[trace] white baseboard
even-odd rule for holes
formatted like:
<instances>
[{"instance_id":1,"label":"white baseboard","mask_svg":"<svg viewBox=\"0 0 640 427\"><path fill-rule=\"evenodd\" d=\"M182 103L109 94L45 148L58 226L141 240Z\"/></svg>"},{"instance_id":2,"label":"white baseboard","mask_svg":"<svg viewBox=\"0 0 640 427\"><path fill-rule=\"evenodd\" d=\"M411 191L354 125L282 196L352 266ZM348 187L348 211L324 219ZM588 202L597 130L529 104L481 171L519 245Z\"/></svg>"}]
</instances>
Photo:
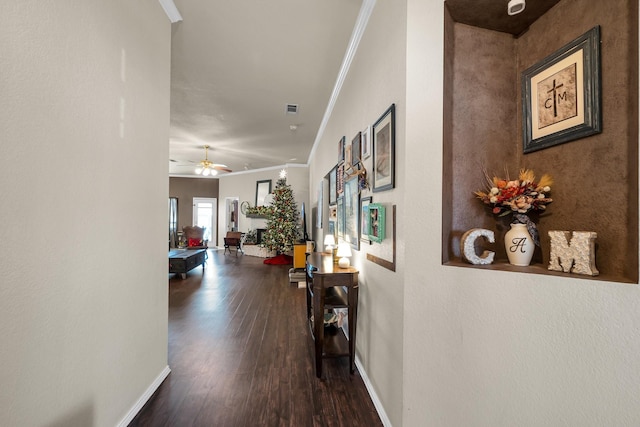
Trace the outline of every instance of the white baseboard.
<instances>
[{"instance_id":1,"label":"white baseboard","mask_svg":"<svg viewBox=\"0 0 640 427\"><path fill-rule=\"evenodd\" d=\"M392 427L392 425L368 377L358 357L355 358L355 363L359 373L362 378L366 388L370 396L378 414L382 422L385 427Z\"/></svg>"},{"instance_id":2,"label":"white baseboard","mask_svg":"<svg viewBox=\"0 0 640 427\"><path fill-rule=\"evenodd\" d=\"M126 415L117 425L117 427L127 427L150 398L166 378L171 371L168 365L167 365L156 378L143 394L133 406Z\"/></svg>"}]
</instances>

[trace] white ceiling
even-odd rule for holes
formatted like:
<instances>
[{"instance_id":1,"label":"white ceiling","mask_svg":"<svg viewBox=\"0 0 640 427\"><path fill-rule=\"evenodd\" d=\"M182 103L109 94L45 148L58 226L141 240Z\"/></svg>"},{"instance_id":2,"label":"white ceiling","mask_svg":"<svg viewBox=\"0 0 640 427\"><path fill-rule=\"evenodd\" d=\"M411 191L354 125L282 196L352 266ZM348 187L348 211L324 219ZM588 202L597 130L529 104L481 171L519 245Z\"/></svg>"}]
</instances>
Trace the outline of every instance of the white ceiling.
<instances>
[{"instance_id":1,"label":"white ceiling","mask_svg":"<svg viewBox=\"0 0 640 427\"><path fill-rule=\"evenodd\" d=\"M361 0L174 0L183 20L172 25L171 106L169 171L171 176L194 176L195 164L204 158L204 145L210 145L209 160L226 165L235 172L280 166L289 163L306 163L317 135L353 31L361 4ZM286 115L286 104L298 104L298 115Z\"/></svg>"}]
</instances>

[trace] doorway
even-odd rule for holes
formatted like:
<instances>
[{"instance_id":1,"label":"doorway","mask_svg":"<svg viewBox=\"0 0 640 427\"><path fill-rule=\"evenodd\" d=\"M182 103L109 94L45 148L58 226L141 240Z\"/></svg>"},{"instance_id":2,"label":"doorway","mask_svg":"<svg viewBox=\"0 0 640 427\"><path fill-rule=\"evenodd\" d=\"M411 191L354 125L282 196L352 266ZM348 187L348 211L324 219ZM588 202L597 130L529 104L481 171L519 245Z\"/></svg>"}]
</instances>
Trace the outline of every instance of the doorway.
<instances>
[{"instance_id":1,"label":"doorway","mask_svg":"<svg viewBox=\"0 0 640 427\"><path fill-rule=\"evenodd\" d=\"M217 246L217 230L216 226L217 222L217 198L193 198L193 225L205 228L203 239L208 241L210 246Z\"/></svg>"},{"instance_id":2,"label":"doorway","mask_svg":"<svg viewBox=\"0 0 640 427\"><path fill-rule=\"evenodd\" d=\"M239 231L239 216L238 218L239 210L239 197L228 197L225 199L226 207L225 211L226 213L226 231Z\"/></svg>"}]
</instances>

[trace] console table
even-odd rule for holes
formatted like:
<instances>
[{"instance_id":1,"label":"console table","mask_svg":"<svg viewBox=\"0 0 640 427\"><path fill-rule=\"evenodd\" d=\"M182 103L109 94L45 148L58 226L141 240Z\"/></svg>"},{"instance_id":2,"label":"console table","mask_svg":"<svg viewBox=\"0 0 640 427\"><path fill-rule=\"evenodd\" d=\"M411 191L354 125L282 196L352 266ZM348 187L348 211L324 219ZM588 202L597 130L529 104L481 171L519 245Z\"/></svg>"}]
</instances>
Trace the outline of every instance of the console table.
<instances>
[{"instance_id":1,"label":"console table","mask_svg":"<svg viewBox=\"0 0 640 427\"><path fill-rule=\"evenodd\" d=\"M355 368L355 348L358 296L358 270L352 267L342 268L333 263L333 256L315 252L308 255L306 262L306 279L307 317L314 345L316 370L316 376L321 379L322 373L322 359L330 357L349 357L350 371L353 375ZM325 311L333 308L348 308L348 339L344 333L343 329L336 326L326 326L324 320Z\"/></svg>"}]
</instances>

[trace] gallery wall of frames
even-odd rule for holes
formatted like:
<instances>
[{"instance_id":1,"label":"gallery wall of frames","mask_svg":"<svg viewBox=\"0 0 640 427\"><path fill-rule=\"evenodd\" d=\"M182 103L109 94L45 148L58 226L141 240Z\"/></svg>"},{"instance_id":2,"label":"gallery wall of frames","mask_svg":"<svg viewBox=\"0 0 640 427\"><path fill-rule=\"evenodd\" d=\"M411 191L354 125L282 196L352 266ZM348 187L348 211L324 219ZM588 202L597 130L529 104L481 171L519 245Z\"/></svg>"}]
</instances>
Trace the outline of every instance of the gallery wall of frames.
<instances>
[{"instance_id":1,"label":"gallery wall of frames","mask_svg":"<svg viewBox=\"0 0 640 427\"><path fill-rule=\"evenodd\" d=\"M396 107L393 103L373 123L349 138L345 135L338 140L336 146L336 163L327 174L318 189L317 204L319 208L328 205L328 217L325 225L322 215L318 213L316 226L324 229L324 235L332 234L338 243L345 242L349 243L352 249L365 252L368 260L395 271L395 206L388 203L375 203L375 194L396 188L396 136L395 121ZM324 197L324 185L328 186L328 197ZM384 247L383 251L373 245ZM386 257L381 257L379 253L384 253ZM318 209L319 213L325 209Z\"/></svg>"}]
</instances>

